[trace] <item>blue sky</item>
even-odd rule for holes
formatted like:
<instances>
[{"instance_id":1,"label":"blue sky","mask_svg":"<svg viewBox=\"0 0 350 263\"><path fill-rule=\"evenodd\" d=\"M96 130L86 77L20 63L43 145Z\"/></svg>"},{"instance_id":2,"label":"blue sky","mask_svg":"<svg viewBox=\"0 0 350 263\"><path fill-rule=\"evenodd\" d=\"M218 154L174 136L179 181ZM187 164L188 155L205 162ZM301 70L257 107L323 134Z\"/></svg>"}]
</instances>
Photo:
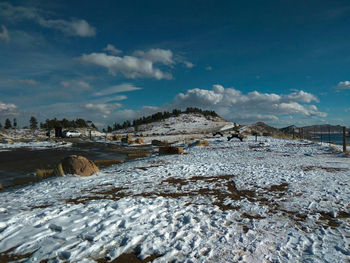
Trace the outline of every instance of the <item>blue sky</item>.
<instances>
[{"instance_id":1,"label":"blue sky","mask_svg":"<svg viewBox=\"0 0 350 263\"><path fill-rule=\"evenodd\" d=\"M260 121L279 127L295 124L299 126L320 123L329 123L349 126L350 62L350 1L294 0L264 1L88 1L34 1L0 1L0 123L7 118L17 118L20 126L28 125L28 120L32 115L43 121L48 118L83 118L91 120L99 126L136 118L159 111L190 107L215 110L227 120L245 123Z\"/></svg>"}]
</instances>

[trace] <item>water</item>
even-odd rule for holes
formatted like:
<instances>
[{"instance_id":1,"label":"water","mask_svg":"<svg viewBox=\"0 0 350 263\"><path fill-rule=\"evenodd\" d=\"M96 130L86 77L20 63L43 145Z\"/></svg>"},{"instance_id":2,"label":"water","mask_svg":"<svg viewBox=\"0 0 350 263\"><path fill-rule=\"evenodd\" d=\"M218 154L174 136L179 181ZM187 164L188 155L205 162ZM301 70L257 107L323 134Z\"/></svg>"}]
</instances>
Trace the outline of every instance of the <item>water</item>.
<instances>
[{"instance_id":1,"label":"water","mask_svg":"<svg viewBox=\"0 0 350 263\"><path fill-rule=\"evenodd\" d=\"M343 145L343 134L341 133L333 133L329 134L327 133L325 134L315 134L315 137L312 138L312 140L321 142L333 142L338 145ZM347 137L347 144L350 144L350 137Z\"/></svg>"}]
</instances>

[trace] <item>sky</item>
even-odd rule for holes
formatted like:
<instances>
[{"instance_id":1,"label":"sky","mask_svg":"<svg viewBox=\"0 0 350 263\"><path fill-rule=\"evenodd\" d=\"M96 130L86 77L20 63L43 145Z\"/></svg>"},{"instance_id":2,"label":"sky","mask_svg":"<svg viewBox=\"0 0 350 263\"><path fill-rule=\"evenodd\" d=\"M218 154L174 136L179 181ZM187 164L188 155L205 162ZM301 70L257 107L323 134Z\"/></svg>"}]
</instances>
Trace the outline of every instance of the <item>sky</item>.
<instances>
[{"instance_id":1,"label":"sky","mask_svg":"<svg viewBox=\"0 0 350 263\"><path fill-rule=\"evenodd\" d=\"M16 118L19 126L28 126L30 117L34 116L41 122L55 117L71 119L82 118L92 121L100 127L133 119L160 111L170 111L175 108L197 107L215 111L225 119L245 124L261 121L276 127L282 127L294 124L298 126L327 123L350 126L350 1L290 0L209 1L205 0L149 1L79 1L42 1L38 0L16 1L0 1L0 121L3 125L6 118Z\"/></svg>"}]
</instances>

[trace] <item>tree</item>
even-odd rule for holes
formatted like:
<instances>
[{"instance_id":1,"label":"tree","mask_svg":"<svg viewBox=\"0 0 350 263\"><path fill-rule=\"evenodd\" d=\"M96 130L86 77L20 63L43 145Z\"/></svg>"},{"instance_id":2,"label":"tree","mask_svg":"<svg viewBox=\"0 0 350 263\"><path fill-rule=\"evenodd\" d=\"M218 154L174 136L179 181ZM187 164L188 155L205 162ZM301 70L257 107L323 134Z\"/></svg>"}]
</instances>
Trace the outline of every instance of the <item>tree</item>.
<instances>
[{"instance_id":1,"label":"tree","mask_svg":"<svg viewBox=\"0 0 350 263\"><path fill-rule=\"evenodd\" d=\"M16 118L14 118L13 123L14 128L16 129L17 125L17 121Z\"/></svg>"},{"instance_id":2,"label":"tree","mask_svg":"<svg viewBox=\"0 0 350 263\"><path fill-rule=\"evenodd\" d=\"M0 121L0 128L2 128L2 125Z\"/></svg>"},{"instance_id":3,"label":"tree","mask_svg":"<svg viewBox=\"0 0 350 263\"><path fill-rule=\"evenodd\" d=\"M7 129L11 128L12 127L11 122L8 118L7 118L5 122L5 124L4 128Z\"/></svg>"},{"instance_id":4,"label":"tree","mask_svg":"<svg viewBox=\"0 0 350 263\"><path fill-rule=\"evenodd\" d=\"M37 129L38 127L38 121L37 120L33 115L30 119L30 128L33 129Z\"/></svg>"}]
</instances>

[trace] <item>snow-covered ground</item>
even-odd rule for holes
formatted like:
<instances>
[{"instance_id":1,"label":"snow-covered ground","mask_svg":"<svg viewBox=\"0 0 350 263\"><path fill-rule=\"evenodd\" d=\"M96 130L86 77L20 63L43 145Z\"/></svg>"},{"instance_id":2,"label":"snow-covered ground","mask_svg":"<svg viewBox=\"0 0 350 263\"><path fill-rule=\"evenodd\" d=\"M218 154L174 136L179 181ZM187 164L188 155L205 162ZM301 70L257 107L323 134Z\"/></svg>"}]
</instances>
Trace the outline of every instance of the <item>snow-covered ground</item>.
<instances>
[{"instance_id":1,"label":"snow-covered ground","mask_svg":"<svg viewBox=\"0 0 350 263\"><path fill-rule=\"evenodd\" d=\"M202 133L215 131L219 130L223 127L228 125L233 126L233 123L226 121L219 117L206 117L201 114L194 114L181 114L176 117L171 117L164 120L138 126L136 132L140 133L144 132L148 134L185 134ZM128 133L135 132L134 128L132 127L125 129L117 130L117 133Z\"/></svg>"},{"instance_id":2,"label":"snow-covered ground","mask_svg":"<svg viewBox=\"0 0 350 263\"><path fill-rule=\"evenodd\" d=\"M38 150L45 149L54 148L69 147L73 146L71 142L62 142L38 141L34 141L32 142L26 142L28 143L22 142L16 142L12 144L4 143L0 143L0 151L6 151L11 149L20 148L26 148Z\"/></svg>"},{"instance_id":3,"label":"snow-covered ground","mask_svg":"<svg viewBox=\"0 0 350 263\"><path fill-rule=\"evenodd\" d=\"M18 256L26 254L27 262L39 262L45 258L50 262L95 262L99 259L116 259L122 254L133 253L142 259L156 254L154 262L347 262L350 258L350 157L334 152L327 147L307 142L261 138L259 143L250 138L243 142L220 139L212 139L209 147L192 147L185 149L185 155L155 156L110 167L91 177L83 178L72 176L51 179L26 187L0 192L0 257L14 253Z\"/></svg>"}]
</instances>

